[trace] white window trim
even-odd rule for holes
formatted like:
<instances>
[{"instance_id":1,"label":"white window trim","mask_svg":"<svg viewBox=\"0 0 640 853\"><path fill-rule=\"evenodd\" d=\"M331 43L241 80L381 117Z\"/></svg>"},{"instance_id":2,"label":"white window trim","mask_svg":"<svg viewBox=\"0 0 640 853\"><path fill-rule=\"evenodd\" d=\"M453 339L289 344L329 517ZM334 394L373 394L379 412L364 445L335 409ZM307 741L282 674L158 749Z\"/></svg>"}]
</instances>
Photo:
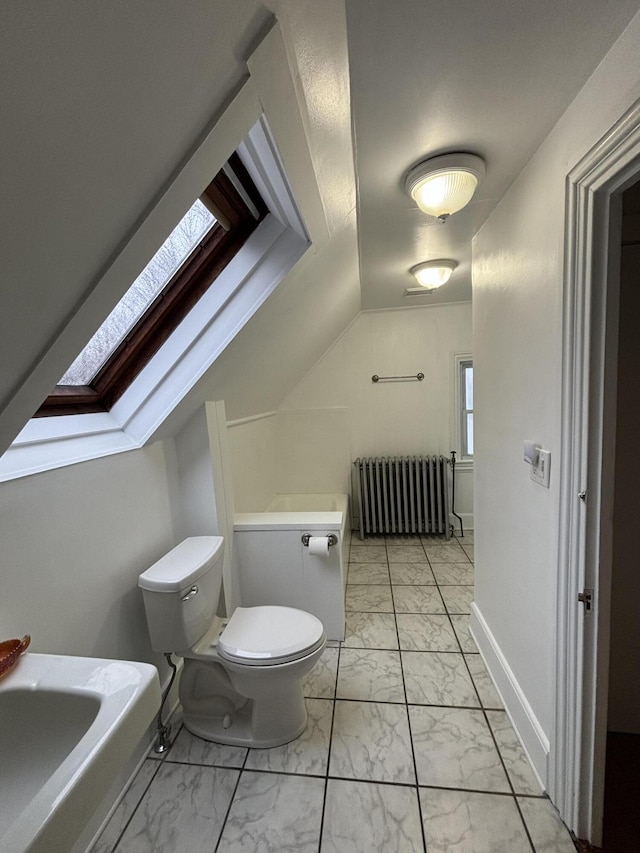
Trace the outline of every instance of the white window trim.
<instances>
[{"instance_id":1,"label":"white window trim","mask_svg":"<svg viewBox=\"0 0 640 853\"><path fill-rule=\"evenodd\" d=\"M456 451L456 468L462 470L473 470L473 457L463 455L463 431L462 426L463 392L461 380L461 367L464 362L473 362L473 356L471 352L452 353L451 365L452 375L451 386L453 390L452 399L451 422L452 445Z\"/></svg>"},{"instance_id":2,"label":"white window trim","mask_svg":"<svg viewBox=\"0 0 640 853\"><path fill-rule=\"evenodd\" d=\"M271 212L216 280L216 285L208 290L137 377L110 412L60 417L32 418L0 459L0 481L6 481L48 470L142 447L153 439L159 427L278 285L310 245L307 234L264 115L251 129L237 150Z\"/></svg>"}]
</instances>

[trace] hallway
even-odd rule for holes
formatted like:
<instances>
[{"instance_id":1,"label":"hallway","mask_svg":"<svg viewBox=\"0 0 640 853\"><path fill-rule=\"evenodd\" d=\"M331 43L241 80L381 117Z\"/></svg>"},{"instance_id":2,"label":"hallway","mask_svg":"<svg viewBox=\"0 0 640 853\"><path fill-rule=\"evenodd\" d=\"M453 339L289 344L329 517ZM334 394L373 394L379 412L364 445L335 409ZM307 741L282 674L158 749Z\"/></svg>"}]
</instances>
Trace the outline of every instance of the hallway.
<instances>
[{"instance_id":1,"label":"hallway","mask_svg":"<svg viewBox=\"0 0 640 853\"><path fill-rule=\"evenodd\" d=\"M331 646L305 682L309 719L308 731L293 743L269 750L249 750L207 743L182 729L165 759L148 758L95 846L92 853L196 853L294 853L421 853L574 853L575 847L533 774L467 629L469 608L473 595L473 535L446 543L432 537L376 537L352 541L347 590L347 629L345 642Z\"/></svg>"}]
</instances>

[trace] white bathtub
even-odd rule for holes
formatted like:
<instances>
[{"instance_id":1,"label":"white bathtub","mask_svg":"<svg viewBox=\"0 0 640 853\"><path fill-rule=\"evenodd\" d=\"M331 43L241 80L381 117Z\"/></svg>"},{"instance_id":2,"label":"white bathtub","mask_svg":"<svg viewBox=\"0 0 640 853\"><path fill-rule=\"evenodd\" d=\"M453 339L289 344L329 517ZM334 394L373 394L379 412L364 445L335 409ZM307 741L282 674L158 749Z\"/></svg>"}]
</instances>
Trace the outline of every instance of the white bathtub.
<instances>
[{"instance_id":1,"label":"white bathtub","mask_svg":"<svg viewBox=\"0 0 640 853\"><path fill-rule=\"evenodd\" d=\"M241 605L279 604L305 609L322 620L328 640L344 640L344 595L350 535L349 504L347 494L286 494L278 494L261 513L237 513L234 518L234 561ZM312 555L301 539L305 533L315 536L336 536L338 542L330 547L327 556Z\"/></svg>"},{"instance_id":2,"label":"white bathtub","mask_svg":"<svg viewBox=\"0 0 640 853\"><path fill-rule=\"evenodd\" d=\"M157 670L150 664L113 660L27 653L0 682L0 847L3 853L46 853L79 849L76 843L98 807L153 721L161 698Z\"/></svg>"}]
</instances>

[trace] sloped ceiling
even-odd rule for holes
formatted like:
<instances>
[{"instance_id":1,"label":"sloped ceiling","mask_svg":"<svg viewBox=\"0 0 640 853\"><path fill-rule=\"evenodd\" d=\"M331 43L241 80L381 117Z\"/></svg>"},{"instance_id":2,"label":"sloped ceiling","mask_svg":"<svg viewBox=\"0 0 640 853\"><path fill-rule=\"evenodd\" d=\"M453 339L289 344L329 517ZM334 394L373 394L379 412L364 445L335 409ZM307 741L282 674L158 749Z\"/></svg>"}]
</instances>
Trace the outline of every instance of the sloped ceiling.
<instances>
[{"instance_id":1,"label":"sloped ceiling","mask_svg":"<svg viewBox=\"0 0 640 853\"><path fill-rule=\"evenodd\" d=\"M0 319L0 411L8 404L88 292L93 288L120 246L246 76L245 56L270 21L271 13L258 2L176 2L69 0L51 3L28 0L18 3L3 3L0 26L0 113L3 117L0 149L2 200L0 207L2 309ZM50 364L51 388L60 376L60 364ZM33 412L43 399L31 401Z\"/></svg>"},{"instance_id":2,"label":"sloped ceiling","mask_svg":"<svg viewBox=\"0 0 640 853\"><path fill-rule=\"evenodd\" d=\"M160 194L248 77L247 61L279 16L310 148L317 165L317 177L329 234L342 234L346 219L355 215L345 14L342 0L326 0L319 16L314 0L275 0L269 4L251 0L184 0L114 0L108 4L92 0L62 0L54 4L28 2L3 5L0 33L0 111L12 120L4 123L0 143L3 251L0 260L3 310L0 314L0 452L7 447L59 378L74 354L52 357L50 348ZM268 399L273 407L328 346L339 331L329 324L323 334L320 316L314 345L306 351L295 327L254 329L256 335L273 334L284 350L299 349L295 380L289 367L281 376L272 371ZM252 412L254 384L236 390ZM35 392L24 393L25 381L37 371L40 378ZM352 304L349 320L359 308L357 279ZM355 229L345 226L353 233L351 253L357 261ZM113 292L104 316L122 294ZM95 329L86 329L86 341ZM11 417L2 419L11 405Z\"/></svg>"},{"instance_id":3,"label":"sloped ceiling","mask_svg":"<svg viewBox=\"0 0 640 853\"><path fill-rule=\"evenodd\" d=\"M352 288L354 272L355 161L362 307L401 306L410 264L443 254L461 261L455 280L434 298L444 301L470 299L470 238L638 7L637 0L539 0L461 0L453 6L419 0L346 0L304 0L109 0L60 0L54 3L26 0L2 5L0 32L0 164L2 251L0 255L0 417L39 363L45 379L38 392L21 403L22 416L1 427L0 450L7 446L67 366L46 360L49 348L157 196L241 86L247 74L246 61L276 16L282 29L329 230L344 261L324 322L312 280L318 269L301 279L294 303L276 300L266 305L199 390L210 397L232 394L234 417L275 406L336 336L335 307ZM444 227L425 221L401 190L403 173L423 156L463 148L484 155L489 171L475 203ZM260 379L243 380L266 352L271 371ZM293 303L310 326L287 324ZM342 320L358 308L350 305L341 314Z\"/></svg>"}]
</instances>

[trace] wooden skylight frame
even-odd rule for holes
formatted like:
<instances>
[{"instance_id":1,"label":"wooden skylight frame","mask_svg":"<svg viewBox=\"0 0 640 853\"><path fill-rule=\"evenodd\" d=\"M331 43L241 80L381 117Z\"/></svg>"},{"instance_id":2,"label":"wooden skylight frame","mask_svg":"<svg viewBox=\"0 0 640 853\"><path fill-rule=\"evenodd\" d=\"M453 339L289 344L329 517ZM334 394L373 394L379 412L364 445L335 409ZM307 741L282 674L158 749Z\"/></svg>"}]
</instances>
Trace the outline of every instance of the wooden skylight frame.
<instances>
[{"instance_id":1,"label":"wooden skylight frame","mask_svg":"<svg viewBox=\"0 0 640 853\"><path fill-rule=\"evenodd\" d=\"M267 209L239 157L235 153L227 163L237 181L232 180L224 169L219 172L199 198L215 215L217 221L149 306L95 376L90 385L57 385L33 417L73 415L109 411L201 297L238 252L266 214ZM242 192L238 189L236 182L240 184Z\"/></svg>"}]
</instances>

